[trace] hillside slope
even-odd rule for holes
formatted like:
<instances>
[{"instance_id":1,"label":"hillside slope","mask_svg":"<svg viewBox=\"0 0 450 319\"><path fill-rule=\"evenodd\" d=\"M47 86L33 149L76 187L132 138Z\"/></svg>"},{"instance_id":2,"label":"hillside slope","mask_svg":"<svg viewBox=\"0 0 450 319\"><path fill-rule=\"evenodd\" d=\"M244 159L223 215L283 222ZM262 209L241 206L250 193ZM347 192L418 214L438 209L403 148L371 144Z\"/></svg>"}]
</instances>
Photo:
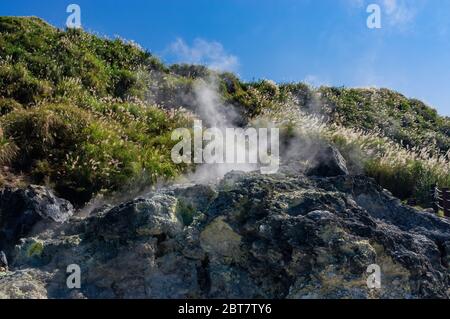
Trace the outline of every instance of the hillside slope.
<instances>
[{"instance_id":1,"label":"hillside slope","mask_svg":"<svg viewBox=\"0 0 450 319\"><path fill-rule=\"evenodd\" d=\"M202 66L186 65L166 66L154 56L131 43L118 39L110 40L78 30L59 30L37 18L0 17L0 182L6 185L46 184L54 188L58 194L80 206L96 195L141 188L161 180L171 179L191 169L185 165L175 165L170 158L170 151L175 142L170 140L170 132L176 127L190 127L193 116L200 116L195 95L195 86L199 80L213 78L223 106L231 109L239 115L233 124L243 126L267 114L276 113L285 119L297 113L306 118L312 115L321 117L324 125L333 129L333 133L322 137L337 145L350 163L361 173L371 176L402 199L415 198L424 205L428 204L427 194L432 184L450 185L447 154L450 146L450 120L437 114L435 110L416 100L408 99L400 94L386 89L311 88L303 84L275 84L269 81L243 83L234 74L213 72ZM284 138L290 139L297 134L289 121L283 120ZM393 160L389 154L398 153L397 148L408 151L404 154L407 159ZM351 134L363 134L364 145L358 145ZM291 114L282 114L289 109Z\"/></svg>"}]
</instances>

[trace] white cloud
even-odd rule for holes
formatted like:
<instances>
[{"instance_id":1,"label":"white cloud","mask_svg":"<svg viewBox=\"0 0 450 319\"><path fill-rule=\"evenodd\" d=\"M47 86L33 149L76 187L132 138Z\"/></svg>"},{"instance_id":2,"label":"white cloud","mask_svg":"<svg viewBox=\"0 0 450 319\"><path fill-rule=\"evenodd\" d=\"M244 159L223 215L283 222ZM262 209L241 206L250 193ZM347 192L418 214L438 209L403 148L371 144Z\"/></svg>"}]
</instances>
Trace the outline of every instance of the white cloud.
<instances>
[{"instance_id":1,"label":"white cloud","mask_svg":"<svg viewBox=\"0 0 450 319\"><path fill-rule=\"evenodd\" d=\"M212 69L220 71L237 71L238 64L238 58L235 56L227 53L224 49L221 43L214 41L210 42L200 38L195 39L191 47L183 39L179 38L171 44L168 50L170 54L174 56L175 60L179 63L201 64L207 66Z\"/></svg>"},{"instance_id":2,"label":"white cloud","mask_svg":"<svg viewBox=\"0 0 450 319\"><path fill-rule=\"evenodd\" d=\"M392 25L400 26L404 26L412 22L415 18L417 14L417 5L418 5L417 1L411 0L383 0L383 5L386 13L388 17L388 22Z\"/></svg>"}]
</instances>

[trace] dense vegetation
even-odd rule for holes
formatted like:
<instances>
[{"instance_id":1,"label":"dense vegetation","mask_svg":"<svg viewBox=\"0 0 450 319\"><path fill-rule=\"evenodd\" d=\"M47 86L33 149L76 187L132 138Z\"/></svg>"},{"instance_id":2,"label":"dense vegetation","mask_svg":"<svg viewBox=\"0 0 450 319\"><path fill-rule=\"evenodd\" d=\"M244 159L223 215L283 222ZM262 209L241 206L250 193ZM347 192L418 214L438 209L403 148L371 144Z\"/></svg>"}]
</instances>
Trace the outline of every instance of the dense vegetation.
<instances>
[{"instance_id":1,"label":"dense vegetation","mask_svg":"<svg viewBox=\"0 0 450 319\"><path fill-rule=\"evenodd\" d=\"M0 82L1 140L0 159L4 165L9 164L8 173L25 177L35 183L48 183L62 195L77 203L83 203L99 192L108 192L155 182L160 178L176 177L183 168L172 163L170 153L173 144L169 136L174 128L187 126L189 121L187 114L167 111L154 105L142 102L146 91L145 79L139 77L139 73L165 70L162 64L155 58L135 45L119 40L108 40L77 30L61 31L36 18L0 18ZM8 176L3 167L3 179Z\"/></svg>"},{"instance_id":2,"label":"dense vegetation","mask_svg":"<svg viewBox=\"0 0 450 319\"><path fill-rule=\"evenodd\" d=\"M106 193L149 185L159 180L176 177L189 168L184 165L175 165L169 157L173 142L169 137L174 128L189 126L196 108L193 87L197 79L215 76L224 105L234 108L242 115L236 125L244 125L256 118L269 116L278 119L293 132L290 137L302 138L302 126L314 122L315 138L325 139L336 144L351 163L364 173L375 178L384 186L403 199L414 198L426 206L428 190L432 184L450 185L448 154L450 147L450 120L440 116L431 108L419 101L408 99L400 94L386 89L311 88L304 84L275 84L269 81L244 83L231 73L216 73L202 66L186 65L166 66L155 57L135 44L118 39L106 39L78 30L59 30L36 18L0 17L0 165L0 183L13 184L22 182L45 183L53 187L61 195L78 204L84 203L98 193ZM314 115L322 118L319 125L314 119Z\"/></svg>"}]
</instances>

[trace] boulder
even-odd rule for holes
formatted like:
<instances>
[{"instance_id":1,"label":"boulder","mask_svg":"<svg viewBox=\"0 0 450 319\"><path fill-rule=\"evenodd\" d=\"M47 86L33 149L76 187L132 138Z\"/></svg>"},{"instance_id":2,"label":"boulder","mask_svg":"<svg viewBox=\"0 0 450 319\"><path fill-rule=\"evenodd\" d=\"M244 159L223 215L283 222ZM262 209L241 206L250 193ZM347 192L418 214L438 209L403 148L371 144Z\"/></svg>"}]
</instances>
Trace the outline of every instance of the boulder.
<instances>
[{"instance_id":1,"label":"boulder","mask_svg":"<svg viewBox=\"0 0 450 319\"><path fill-rule=\"evenodd\" d=\"M19 239L28 236L42 223L42 227L47 227L43 224L50 223L64 223L73 215L73 208L70 202L55 196L52 191L42 186L30 185L26 189L4 188L0 193L0 250L4 250L7 254L12 249Z\"/></svg>"},{"instance_id":2,"label":"boulder","mask_svg":"<svg viewBox=\"0 0 450 319\"><path fill-rule=\"evenodd\" d=\"M329 145L319 151L315 158L312 161L312 166L307 170L307 175L311 176L330 177L345 175L349 174L345 160L336 147Z\"/></svg>"}]
</instances>

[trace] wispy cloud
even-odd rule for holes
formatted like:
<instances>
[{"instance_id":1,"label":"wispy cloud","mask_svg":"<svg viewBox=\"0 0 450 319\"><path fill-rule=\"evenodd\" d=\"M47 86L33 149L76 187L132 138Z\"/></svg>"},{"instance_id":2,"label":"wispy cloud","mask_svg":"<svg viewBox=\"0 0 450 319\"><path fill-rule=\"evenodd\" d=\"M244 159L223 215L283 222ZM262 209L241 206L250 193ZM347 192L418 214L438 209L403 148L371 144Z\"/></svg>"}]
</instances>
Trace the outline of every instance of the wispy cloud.
<instances>
[{"instance_id":1,"label":"wispy cloud","mask_svg":"<svg viewBox=\"0 0 450 319\"><path fill-rule=\"evenodd\" d=\"M395 26L404 26L414 21L415 18L418 12L419 1L411 0L383 0L383 6L388 18L388 23Z\"/></svg>"},{"instance_id":2,"label":"wispy cloud","mask_svg":"<svg viewBox=\"0 0 450 319\"><path fill-rule=\"evenodd\" d=\"M365 8L370 4L379 4L382 9L382 14L383 20L387 25L404 29L411 25L413 23L424 4L428 1L426 0L343 0L344 2L349 8L361 10Z\"/></svg>"},{"instance_id":3,"label":"wispy cloud","mask_svg":"<svg viewBox=\"0 0 450 319\"><path fill-rule=\"evenodd\" d=\"M199 64L207 66L212 69L220 71L237 71L239 63L237 57L226 52L222 44L216 41L209 41L199 38L194 40L191 46L186 43L183 39L179 38L169 46L167 51L177 63L184 63Z\"/></svg>"}]
</instances>

